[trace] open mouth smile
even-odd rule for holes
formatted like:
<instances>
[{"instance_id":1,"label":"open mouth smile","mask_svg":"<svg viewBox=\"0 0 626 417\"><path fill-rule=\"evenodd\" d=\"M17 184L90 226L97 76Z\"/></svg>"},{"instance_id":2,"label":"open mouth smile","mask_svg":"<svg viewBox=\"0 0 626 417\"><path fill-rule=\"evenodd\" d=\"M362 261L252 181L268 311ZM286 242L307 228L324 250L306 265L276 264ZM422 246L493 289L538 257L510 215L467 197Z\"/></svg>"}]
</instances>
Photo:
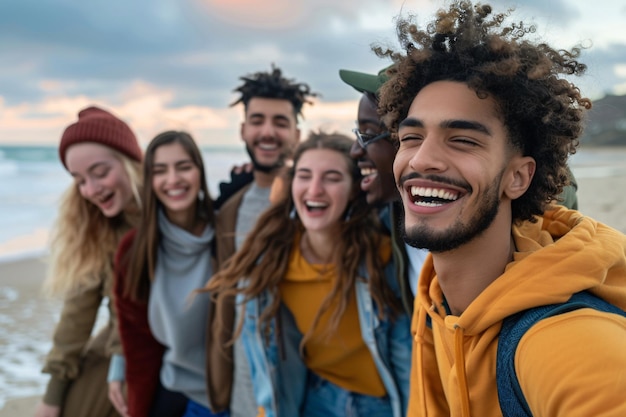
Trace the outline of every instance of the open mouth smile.
<instances>
[{"instance_id":1,"label":"open mouth smile","mask_svg":"<svg viewBox=\"0 0 626 417\"><path fill-rule=\"evenodd\" d=\"M369 175L374 175L378 173L378 171L376 168L368 167L362 167L360 171L361 175L364 177L371 176Z\"/></svg>"},{"instance_id":2,"label":"open mouth smile","mask_svg":"<svg viewBox=\"0 0 626 417\"><path fill-rule=\"evenodd\" d=\"M274 151L278 149L279 148L278 144L273 142L269 143L265 142L259 142L257 145L259 149L263 150L264 151Z\"/></svg>"},{"instance_id":3,"label":"open mouth smile","mask_svg":"<svg viewBox=\"0 0 626 417\"><path fill-rule=\"evenodd\" d=\"M178 189L174 189L166 191L166 195L167 195L170 197L177 197L183 195L188 190L179 188Z\"/></svg>"},{"instance_id":4,"label":"open mouth smile","mask_svg":"<svg viewBox=\"0 0 626 417\"><path fill-rule=\"evenodd\" d=\"M308 200L304 202L306 207L307 211L312 212L317 211L321 211L327 208L329 205L328 203L317 201Z\"/></svg>"},{"instance_id":5,"label":"open mouth smile","mask_svg":"<svg viewBox=\"0 0 626 417\"><path fill-rule=\"evenodd\" d=\"M410 186L407 190L411 200L416 206L429 207L438 207L456 201L460 196L460 192L456 191L439 188L428 187Z\"/></svg>"}]
</instances>

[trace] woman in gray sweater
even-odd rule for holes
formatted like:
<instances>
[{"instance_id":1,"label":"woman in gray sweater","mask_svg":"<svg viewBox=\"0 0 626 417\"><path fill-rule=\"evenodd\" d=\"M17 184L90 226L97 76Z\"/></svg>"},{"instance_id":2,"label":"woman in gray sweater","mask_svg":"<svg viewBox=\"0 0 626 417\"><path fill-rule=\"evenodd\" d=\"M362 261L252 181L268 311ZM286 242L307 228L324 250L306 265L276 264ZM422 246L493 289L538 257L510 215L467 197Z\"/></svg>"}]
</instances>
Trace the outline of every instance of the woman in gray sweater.
<instances>
[{"instance_id":1,"label":"woman in gray sweater","mask_svg":"<svg viewBox=\"0 0 626 417\"><path fill-rule=\"evenodd\" d=\"M207 316L210 306L209 293L193 295L195 290L203 287L215 270L212 255L215 230L212 201L208 191L201 153L191 136L186 132L167 131L155 137L146 150L144 168L143 216L138 229L129 233L121 243L116 259L115 303L118 310L120 333L127 363L128 414L133 417L184 416L203 416L228 415L221 404L210 403L210 389L206 382L206 358ZM224 412L214 415L209 408Z\"/></svg>"}]
</instances>

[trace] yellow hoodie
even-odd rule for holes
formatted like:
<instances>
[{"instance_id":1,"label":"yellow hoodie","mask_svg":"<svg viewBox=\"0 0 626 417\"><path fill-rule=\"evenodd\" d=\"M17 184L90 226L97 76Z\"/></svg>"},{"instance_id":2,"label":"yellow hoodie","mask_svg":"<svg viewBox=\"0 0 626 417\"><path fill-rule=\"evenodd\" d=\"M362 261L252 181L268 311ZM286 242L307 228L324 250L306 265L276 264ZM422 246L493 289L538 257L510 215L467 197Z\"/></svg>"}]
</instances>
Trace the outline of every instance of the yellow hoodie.
<instances>
[{"instance_id":1,"label":"yellow hoodie","mask_svg":"<svg viewBox=\"0 0 626 417\"><path fill-rule=\"evenodd\" d=\"M502 415L498 401L495 372L498 337L502 320L515 313L535 306L565 302L575 293L586 289L626 311L626 236L577 212L558 207L549 211L535 224L528 222L511 229L517 251L503 274L486 288L460 316L448 315L444 307L444 299L429 255L421 273L412 326L414 336L410 399L408 416L494 417ZM581 416L626 417L626 318L589 309L580 309L543 320L529 330L521 339L515 358L515 368L526 400L534 417ZM431 319L431 327L427 326L427 314Z\"/></svg>"}]
</instances>

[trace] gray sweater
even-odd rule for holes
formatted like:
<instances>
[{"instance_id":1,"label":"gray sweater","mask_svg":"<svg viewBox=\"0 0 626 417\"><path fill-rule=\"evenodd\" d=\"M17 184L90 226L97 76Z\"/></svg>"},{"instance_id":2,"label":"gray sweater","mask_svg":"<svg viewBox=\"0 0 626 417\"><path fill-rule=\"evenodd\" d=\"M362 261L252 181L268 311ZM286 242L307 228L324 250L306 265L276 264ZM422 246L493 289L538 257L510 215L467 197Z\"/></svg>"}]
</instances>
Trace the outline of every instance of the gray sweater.
<instances>
[{"instance_id":1,"label":"gray sweater","mask_svg":"<svg viewBox=\"0 0 626 417\"><path fill-rule=\"evenodd\" d=\"M269 200L271 189L270 187L263 188L259 187L254 181L251 186L244 196L238 211L236 227L235 243L237 250L241 247L249 232L255 225L260 214L270 206L270 200Z\"/></svg>"},{"instance_id":2,"label":"gray sweater","mask_svg":"<svg viewBox=\"0 0 626 417\"><path fill-rule=\"evenodd\" d=\"M240 337L235 340L233 349L234 367L232 400L231 401L231 417L244 417L255 416L257 413L257 407L255 401L250 368L243 344ZM249 232L255 225L260 214L270 206L270 187L260 188L254 181L250 188L244 195L238 210L237 216L235 242L235 247L239 250L247 237ZM240 311L237 307L235 310L235 327L239 321L239 315Z\"/></svg>"},{"instance_id":3,"label":"gray sweater","mask_svg":"<svg viewBox=\"0 0 626 417\"><path fill-rule=\"evenodd\" d=\"M209 301L209 293L192 294L194 290L203 287L212 274L211 257L211 244L215 231L208 225L201 236L196 236L169 222L165 214L160 210L158 221L162 236L158 251L154 281L151 285L149 303L149 320L150 328L155 338L166 347L160 375L162 385L169 390L179 392L198 403L208 407L205 372L206 354L205 348L206 324Z\"/></svg>"}]
</instances>

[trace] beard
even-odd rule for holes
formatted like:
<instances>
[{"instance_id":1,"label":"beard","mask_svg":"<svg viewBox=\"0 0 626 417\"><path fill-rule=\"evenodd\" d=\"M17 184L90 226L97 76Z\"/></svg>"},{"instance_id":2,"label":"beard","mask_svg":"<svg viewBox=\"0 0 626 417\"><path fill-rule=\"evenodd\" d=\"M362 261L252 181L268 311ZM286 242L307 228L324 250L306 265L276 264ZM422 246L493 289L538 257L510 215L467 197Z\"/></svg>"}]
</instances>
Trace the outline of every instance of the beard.
<instances>
[{"instance_id":1,"label":"beard","mask_svg":"<svg viewBox=\"0 0 626 417\"><path fill-rule=\"evenodd\" d=\"M407 230L405 223L404 216L402 216L402 220L404 233L404 239L407 244L413 247L430 250L432 252L444 252L454 250L480 236L493 222L498 212L500 201L499 191L503 173L502 171L494 180L491 184L476 200L483 203L469 220L465 222L459 218L450 226L444 230L435 230L428 226L423 224L419 224Z\"/></svg>"},{"instance_id":2,"label":"beard","mask_svg":"<svg viewBox=\"0 0 626 417\"><path fill-rule=\"evenodd\" d=\"M255 158L254 152L252 148L246 143L246 150L251 160L254 170L259 171L265 173L269 173L273 172L279 168L283 167L287 158L287 154L283 153L280 157L275 163L270 165L262 164Z\"/></svg>"}]
</instances>

